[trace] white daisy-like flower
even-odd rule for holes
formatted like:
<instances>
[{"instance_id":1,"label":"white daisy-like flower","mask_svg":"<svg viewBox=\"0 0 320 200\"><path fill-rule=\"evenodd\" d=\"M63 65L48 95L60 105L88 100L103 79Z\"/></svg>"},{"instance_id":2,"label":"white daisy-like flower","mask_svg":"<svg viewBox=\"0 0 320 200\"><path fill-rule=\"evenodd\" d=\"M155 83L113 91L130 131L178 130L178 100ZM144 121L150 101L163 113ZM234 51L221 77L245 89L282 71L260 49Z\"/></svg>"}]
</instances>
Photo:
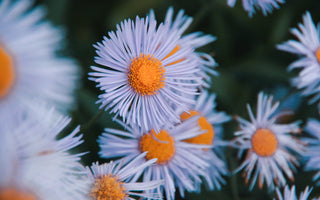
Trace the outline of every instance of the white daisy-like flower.
<instances>
[{"instance_id":1,"label":"white daisy-like flower","mask_svg":"<svg viewBox=\"0 0 320 200\"><path fill-rule=\"evenodd\" d=\"M278 200L307 200L312 190L313 189L308 187L310 186L307 186L303 192L301 192L299 197L298 199L296 194L295 187L296 186L292 186L291 188L291 190L287 184L284 189L283 195L280 191L279 188L276 188L276 192L277 194Z\"/></svg>"},{"instance_id":2,"label":"white daisy-like flower","mask_svg":"<svg viewBox=\"0 0 320 200\"><path fill-rule=\"evenodd\" d=\"M296 138L291 134L300 132L298 122L287 124L277 124L276 121L281 114L281 113L276 112L280 102L272 103L273 97L269 97L260 92L258 96L257 113L255 118L249 105L247 105L250 120L250 122L240 117L236 118L240 124L240 130L236 132L235 145L239 150L239 157L241 157L243 153L246 153L245 159L236 171L243 170L247 181L251 180L250 188L251 190L257 181L261 189L264 183L266 183L268 189L273 190L275 185L282 186L286 184L286 177L292 180L294 179L293 173L299 164L296 154L301 155L305 150L302 142Z\"/></svg>"},{"instance_id":3,"label":"white daisy-like flower","mask_svg":"<svg viewBox=\"0 0 320 200\"><path fill-rule=\"evenodd\" d=\"M275 9L279 9L280 8L280 4L284 4L285 2L285 0L242 0L242 5L245 11L247 11L250 17L252 17L254 13L255 15L256 10L261 10L264 16L272 12L274 8ZM236 0L229 0L227 1L229 6L234 7Z\"/></svg>"},{"instance_id":4,"label":"white daisy-like flower","mask_svg":"<svg viewBox=\"0 0 320 200\"><path fill-rule=\"evenodd\" d=\"M304 138L304 142L308 143L308 150L305 155L305 157L307 160L306 165L305 163L304 169L308 171L316 171L316 173L313 178L314 181L317 181L316 185L320 185L320 180L319 182L320 174L320 154L319 156L320 148L320 123L318 120L314 119L308 119L305 129L313 138Z\"/></svg>"},{"instance_id":5,"label":"white daisy-like flower","mask_svg":"<svg viewBox=\"0 0 320 200\"><path fill-rule=\"evenodd\" d=\"M5 0L0 2L0 111L1 109L0 118L1 120L9 118L15 119L13 110L28 110L29 106L35 104L35 98L41 101L54 106L63 111L72 105L73 99L73 91L76 85L77 74L78 70L73 60L69 58L56 56L57 50L61 49L63 36L61 30L52 26L48 21L44 21L45 10L41 7L31 8L33 1L28 0L24 1L15 1Z\"/></svg>"},{"instance_id":6,"label":"white daisy-like flower","mask_svg":"<svg viewBox=\"0 0 320 200\"><path fill-rule=\"evenodd\" d=\"M197 76L203 77L204 83L201 79L203 87L210 87L211 80L210 75L214 75L216 76L219 74L213 69L218 66L218 65L213 58L209 54L202 52L198 52L194 51L193 55L193 59L196 60L199 64L200 71L198 72ZM179 34L183 34L188 27L189 27L193 20L193 18L188 16L184 15L184 10L179 10L179 11L174 20L173 19L174 13L174 9L170 6L165 17L164 23L169 25L172 31L179 31ZM178 43L176 50L177 50L182 46L189 46L194 49L196 49L215 41L216 37L209 35L205 35L201 32L190 33L182 36ZM155 15L153 10L151 10L149 16L153 20L155 19Z\"/></svg>"},{"instance_id":7,"label":"white daisy-like flower","mask_svg":"<svg viewBox=\"0 0 320 200\"><path fill-rule=\"evenodd\" d=\"M210 190L217 189L221 189L221 184L225 184L225 181L222 176L225 176L229 174L227 166L223 158L223 148L227 146L228 142L222 140L222 136L223 132L222 124L230 120L230 117L223 112L219 112L215 110L216 105L215 101L216 95L214 94L209 95L208 92L203 92L198 98L195 107L191 111L185 112L181 114L181 120L183 121L190 118L195 116L199 117L198 124L205 133L202 134L195 137L184 140L186 142L196 144L213 145L212 149L201 149L199 153L204 155L204 156L208 161L210 165L202 176L204 177L206 184ZM200 186L200 182L198 185Z\"/></svg>"},{"instance_id":8,"label":"white daisy-like flower","mask_svg":"<svg viewBox=\"0 0 320 200\"><path fill-rule=\"evenodd\" d=\"M292 85L298 88L303 90L301 94L305 96L314 95L313 99L311 99L311 103L319 100L320 96L320 40L320 24L316 27L313 21L309 12L305 12L307 13L303 17L303 23L298 24L299 29L295 28L291 29L291 33L296 36L299 41L294 40L290 40L284 43L276 46L279 49L300 56L298 60L289 65L288 69L290 70L298 68L302 69L299 74L299 76L292 79Z\"/></svg>"},{"instance_id":9,"label":"white daisy-like flower","mask_svg":"<svg viewBox=\"0 0 320 200\"><path fill-rule=\"evenodd\" d=\"M138 156L130 162L124 165L121 161L116 163L112 161L109 163L102 164L94 163L90 168L87 168L87 174L90 184L90 193L87 195L88 199L97 200L109 199L116 200L135 200L131 196L139 197L142 199L148 198L149 199L162 199L161 194L156 192L152 194L144 192L149 190L158 188L163 182L162 180L145 182L137 182L133 179L137 173L141 173L145 168L150 166L156 162L156 159L152 159L148 161L141 164L141 159L144 159L145 153Z\"/></svg>"},{"instance_id":10,"label":"white daisy-like flower","mask_svg":"<svg viewBox=\"0 0 320 200\"><path fill-rule=\"evenodd\" d=\"M101 147L100 156L104 158L124 157L127 162L144 153L147 152L146 159L140 161L140 165L142 165L149 160L157 158L157 163L146 168L143 173L143 181L154 181L164 179L164 185L160 189L165 192L166 199L170 200L175 198L175 189L177 186L181 196L184 196L184 191L194 191L198 189L195 183L201 182L200 176L209 165L202 154L199 154L199 149L211 147L208 145L190 144L183 141L203 133L200 127L196 126L198 118L190 118L184 122L170 129L163 129L157 134L153 130L144 134L139 127L133 127L126 126L123 122L122 124L128 132L114 129L107 128L103 134L99 139L100 147Z\"/></svg>"},{"instance_id":11,"label":"white daisy-like flower","mask_svg":"<svg viewBox=\"0 0 320 200\"><path fill-rule=\"evenodd\" d=\"M108 37L104 37L103 41L95 46L98 55L95 59L96 63L102 65L101 67L92 66L93 72L89 73L90 79L98 83L98 87L105 92L99 96L98 103L101 103L100 108L104 108L121 117L126 124L134 124L141 127L146 131L153 129L157 132L161 129L164 124L168 126L180 122L179 116L175 111L175 107L182 107L185 111L195 104L194 97L197 93L197 89L202 85L201 81L203 77L199 76L201 63L199 63L199 59L195 59L194 45L180 45L181 39L181 35L184 30L184 26L178 27L174 27L168 21L170 17L167 18L167 22L158 24L153 17L142 18L136 17L135 20L127 19L117 26L116 32L109 32ZM185 98L190 95L193 98Z\"/></svg>"},{"instance_id":12,"label":"white daisy-like flower","mask_svg":"<svg viewBox=\"0 0 320 200\"><path fill-rule=\"evenodd\" d=\"M67 125L70 121L70 118L60 116L52 110L49 111L45 109L42 113L41 118L32 116L40 116L28 113L26 118L20 116L16 127L5 126L5 128L1 125L0 138L0 199L31 200L50 200L65 199L63 200L85 199L84 189L86 189L88 184L86 180L82 165L79 163L80 157L84 153L73 154L67 152L82 143L82 135L76 135L79 131L79 126L68 135L60 139L56 138L59 134Z\"/></svg>"}]
</instances>

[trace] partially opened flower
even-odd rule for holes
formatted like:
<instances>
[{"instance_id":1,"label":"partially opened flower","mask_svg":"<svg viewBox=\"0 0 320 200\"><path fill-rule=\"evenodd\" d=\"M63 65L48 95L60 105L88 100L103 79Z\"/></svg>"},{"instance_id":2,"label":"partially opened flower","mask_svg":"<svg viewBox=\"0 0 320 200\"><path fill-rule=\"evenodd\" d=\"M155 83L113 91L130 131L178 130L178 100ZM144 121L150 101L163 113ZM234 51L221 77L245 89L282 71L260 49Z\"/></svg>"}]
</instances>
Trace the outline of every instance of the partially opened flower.
<instances>
[{"instance_id":1,"label":"partially opened flower","mask_svg":"<svg viewBox=\"0 0 320 200\"><path fill-rule=\"evenodd\" d=\"M63 36L61 30L53 27L49 22L42 20L45 11L42 7L30 8L33 1L15 1L5 0L0 2L0 111L0 120L10 118L15 119L14 110L28 110L29 106L35 104L35 99L57 107L63 112L69 107L73 101L72 95L76 84L75 82L78 70L73 60L56 55L57 51L61 49Z\"/></svg>"},{"instance_id":2,"label":"partially opened flower","mask_svg":"<svg viewBox=\"0 0 320 200\"><path fill-rule=\"evenodd\" d=\"M310 188L307 186L303 192L301 192L299 197L298 199L296 194L295 187L296 186L292 186L290 190L288 185L286 185L284 189L283 195L280 191L278 187L276 190L276 194L277 193L278 200L307 200L312 190L312 188Z\"/></svg>"},{"instance_id":3,"label":"partially opened flower","mask_svg":"<svg viewBox=\"0 0 320 200\"><path fill-rule=\"evenodd\" d=\"M204 155L210 164L203 175L206 184L210 190L217 189L221 189L221 184L226 184L222 176L225 176L229 174L228 169L226 163L223 159L223 148L227 146L228 142L222 140L223 136L223 131L222 124L230 120L230 117L223 112L219 112L215 110L216 105L215 101L216 95L214 94L209 95L208 92L203 92L198 98L195 107L191 110L187 112L182 113L181 116L182 122L191 117L200 117L197 121L198 124L205 133L199 135L195 137L184 140L185 142L193 144L213 145L212 149L201 149L199 153Z\"/></svg>"},{"instance_id":4,"label":"partially opened flower","mask_svg":"<svg viewBox=\"0 0 320 200\"><path fill-rule=\"evenodd\" d=\"M219 75L214 69L217 65L217 64L210 54L206 54L208 53L194 51L192 57L193 55L193 60L197 60L200 70L196 75L204 79L200 79L203 87L210 87L211 80L210 75ZM179 11L174 20L173 21L174 11L172 7L170 7L167 12L165 18L164 23L170 26L171 31L178 31L181 35L189 27L193 19L194 18L184 15L184 10L179 10ZM216 37L209 35L205 35L201 32L193 32L182 36L178 43L177 50L184 46L188 46L194 49L196 49L206 45L216 40ZM152 9L149 15L151 20L155 20L155 15Z\"/></svg>"},{"instance_id":5,"label":"partially opened flower","mask_svg":"<svg viewBox=\"0 0 320 200\"><path fill-rule=\"evenodd\" d=\"M60 139L56 138L61 131L65 128L70 121L70 118L61 116L52 110L43 110L41 118L28 112L27 118L21 117L17 126L15 127L6 126L5 128L1 125L0 138L0 200L49 200L66 199L64 200L84 199L85 195L84 190L87 184L81 163L79 163L80 157L84 153L76 154L72 154L67 152L82 143L82 135L76 135L79 131L79 126L68 135Z\"/></svg>"},{"instance_id":6,"label":"partially opened flower","mask_svg":"<svg viewBox=\"0 0 320 200\"><path fill-rule=\"evenodd\" d=\"M263 15L267 15L267 14L272 12L274 8L275 9L279 9L280 6L278 5L285 3L285 0L242 0L242 3L244 10L248 12L250 17L252 17L254 13L255 15L256 10L261 10L263 14ZM232 7L235 5L236 1L237 0L228 0L228 5Z\"/></svg>"},{"instance_id":7,"label":"partially opened flower","mask_svg":"<svg viewBox=\"0 0 320 200\"><path fill-rule=\"evenodd\" d=\"M117 26L116 32L109 32L109 37L104 37L103 41L95 46L98 55L94 60L102 67L91 67L95 72L89 73L90 79L95 81L104 93L99 96L101 107L121 117L126 124L133 124L142 127L145 132L154 129L157 133L165 123L168 126L180 122L179 116L175 111L174 107L181 107L186 111L195 103L194 96L197 95L197 89L202 85L201 81L203 77L199 76L200 70L200 66L199 59L194 59L194 45L180 45L182 32L185 30L184 26L173 28L169 22L158 24L153 17L144 19L137 16L135 20L127 19ZM191 96L191 98L186 98L186 96Z\"/></svg>"},{"instance_id":8,"label":"partially opened flower","mask_svg":"<svg viewBox=\"0 0 320 200\"><path fill-rule=\"evenodd\" d=\"M149 160L157 158L156 163L146 168L143 173L143 181L146 182L153 180L164 180L164 184L160 190L165 192L166 199L170 200L174 199L176 187L179 189L180 195L184 196L184 191L194 191L198 189L196 183L201 181L200 176L208 166L208 164L203 157L205 155L199 154L199 150L203 148L208 148L208 145L191 144L182 141L194 137L204 132L197 126L197 118L186 120L186 121L170 129L163 129L157 134L152 129L150 132L144 133L137 127L130 127L122 124L129 132L107 128L103 134L99 139L100 147L101 147L100 156L104 158L124 157L124 160L127 162L144 153L147 152L145 160L140 160L140 165L142 165Z\"/></svg>"},{"instance_id":9,"label":"partially opened flower","mask_svg":"<svg viewBox=\"0 0 320 200\"><path fill-rule=\"evenodd\" d=\"M298 133L300 130L297 122L286 124L277 124L276 121L281 114L276 112L280 102L272 103L273 98L265 95L261 92L258 96L257 111L256 117L255 118L250 106L247 106L251 122L239 117L237 119L240 124L240 130L235 133L236 136L235 143L239 149L239 157L244 153L246 154L245 159L242 164L238 167L237 171L243 170L247 182L251 179L250 189L252 189L256 182L258 181L259 187L263 187L263 184L266 183L268 189L274 189L275 185L282 186L286 185L286 177L292 180L294 179L293 173L295 170L295 166L299 165L297 157L298 155L303 153L305 149L301 141L297 138L293 136L293 133Z\"/></svg>"},{"instance_id":10,"label":"partially opened flower","mask_svg":"<svg viewBox=\"0 0 320 200\"><path fill-rule=\"evenodd\" d=\"M124 165L124 163L120 161L116 163L111 161L110 163L101 164L95 163L87 170L87 174L90 184L91 189L87 195L88 199L97 200L131 200L136 199L131 196L139 197L142 199L148 198L149 199L162 199L160 193L156 192L152 194L144 192L151 189L157 189L163 182L162 180L143 182L137 182L132 180L136 175L140 173L147 167L151 166L157 159L152 159L148 161L141 165L141 159L147 154L145 153L138 156L130 162Z\"/></svg>"},{"instance_id":11,"label":"partially opened flower","mask_svg":"<svg viewBox=\"0 0 320 200\"><path fill-rule=\"evenodd\" d=\"M305 12L307 13L303 16L303 23L298 24L299 29L295 28L291 29L291 33L296 37L297 37L298 41L294 40L290 40L284 43L276 46L279 49L294 54L298 55L299 59L291 64L290 64L288 69L290 70L298 68L302 68L301 69L299 76L292 79L292 85L298 88L303 90L301 95L307 96L312 95L314 96L311 102L319 101L320 95L320 46L320 24L317 28L313 21L309 12Z\"/></svg>"}]
</instances>

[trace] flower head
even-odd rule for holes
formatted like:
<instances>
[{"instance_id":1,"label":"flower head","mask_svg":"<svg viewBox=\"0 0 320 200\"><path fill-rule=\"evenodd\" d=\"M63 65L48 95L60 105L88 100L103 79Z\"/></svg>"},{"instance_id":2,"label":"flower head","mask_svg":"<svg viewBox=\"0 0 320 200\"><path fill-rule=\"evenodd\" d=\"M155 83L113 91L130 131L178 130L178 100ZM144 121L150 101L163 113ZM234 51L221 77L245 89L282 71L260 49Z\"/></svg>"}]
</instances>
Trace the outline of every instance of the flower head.
<instances>
[{"instance_id":1,"label":"flower head","mask_svg":"<svg viewBox=\"0 0 320 200\"><path fill-rule=\"evenodd\" d=\"M303 90L302 95L306 96L310 95L314 95L314 98L310 101L313 102L319 100L320 96L319 90L320 80L319 76L320 70L320 36L319 25L316 27L313 21L309 12L305 12L307 13L303 16L303 22L298 25L299 29L295 28L291 29L291 33L296 36L299 41L294 40L290 40L284 43L276 46L279 49L290 53L297 54L301 58L289 65L289 70L297 68L303 69L300 71L299 76L292 79L292 85L298 88Z\"/></svg>"},{"instance_id":2,"label":"flower head","mask_svg":"<svg viewBox=\"0 0 320 200\"><path fill-rule=\"evenodd\" d=\"M288 185L286 185L284 189L283 196L279 190L279 188L276 188L276 192L278 197L278 200L307 200L312 190L312 188L309 188L308 185L302 193L301 191L299 198L297 198L295 190L295 186L292 186L290 190Z\"/></svg>"},{"instance_id":3,"label":"flower head","mask_svg":"<svg viewBox=\"0 0 320 200\"><path fill-rule=\"evenodd\" d=\"M202 175L207 185L210 190L215 189L220 189L222 184L226 184L222 176L228 174L226 163L223 159L223 148L228 145L228 142L222 140L223 134L222 136L223 131L222 124L230 120L230 117L223 112L219 112L215 110L216 105L215 101L216 95L214 94L209 95L208 92L203 92L198 98L196 104L194 108L188 112L183 112L181 115L182 122L192 117L198 117L198 125L205 132L195 137L184 140L185 142L193 144L213 145L211 149L201 149L199 153L204 155L207 159L210 165L209 166ZM198 185L200 186L200 182Z\"/></svg>"},{"instance_id":4,"label":"flower head","mask_svg":"<svg viewBox=\"0 0 320 200\"><path fill-rule=\"evenodd\" d=\"M95 72L89 73L90 79L98 83L98 87L105 92L100 95L98 103L107 110L121 117L126 124L133 124L142 127L145 132L153 129L157 132L166 124L168 127L180 122L179 116L175 111L175 107L181 107L186 111L195 103L194 96L197 95L198 88L202 85L201 66L200 57L194 54L195 44L184 45L181 34L189 23L178 20L172 24L169 16L171 12L169 9L166 22L158 24L152 15L146 19L137 17L133 20L129 19L122 22L118 25L115 32L109 32L108 37L104 37L103 41L95 46L98 55L95 59L96 63L102 65L101 67L91 67ZM199 41L208 41L201 37ZM193 42L197 41L195 34ZM191 96L191 98L186 98L186 96Z\"/></svg>"},{"instance_id":5,"label":"flower head","mask_svg":"<svg viewBox=\"0 0 320 200\"><path fill-rule=\"evenodd\" d=\"M122 161L116 162L111 161L110 163L101 164L95 163L90 168L87 168L87 173L91 187L90 192L88 195L89 200L89 196L94 200L105 200L109 199L116 200L126 200L133 199L129 196L134 196L143 198L154 199L161 199L161 194L155 193L151 194L143 193L138 193L135 191L144 191L157 188L163 183L162 180L145 182L137 182L133 179L136 175L140 173L147 167L153 164L157 159L152 159L145 163L141 165L139 161L147 154L145 153L138 156L130 162L125 165Z\"/></svg>"},{"instance_id":6,"label":"flower head","mask_svg":"<svg viewBox=\"0 0 320 200\"><path fill-rule=\"evenodd\" d=\"M139 127L135 126L130 127L118 121L121 124L128 130L128 132L114 129L107 128L103 134L99 139L101 149L100 153L100 157L107 158L123 157L124 161L127 162L146 152L146 157L144 160L140 160L138 164L143 165L150 160L157 158L156 164L147 167L143 172L143 181L160 180L164 179L164 184L161 188L161 191L165 191L166 198L169 200L174 199L175 191L176 186L179 190L181 195L184 196L184 190L195 191L198 187L194 184L201 181L200 176L208 166L207 162L199 152L198 150L209 147L209 145L190 144L183 141L196 136L204 132L197 126L196 126L198 118L192 118L170 129L163 129L157 134L153 130L149 132L143 133Z\"/></svg>"},{"instance_id":7,"label":"flower head","mask_svg":"<svg viewBox=\"0 0 320 200\"><path fill-rule=\"evenodd\" d=\"M23 117L19 117L18 122L18 126L14 127L7 126L5 127L1 126L0 135L0 196L3 200L22 199L34 200L81 199L85 198L83 190L87 184L84 178L85 173L82 173L82 165L79 163L80 157L84 153L74 154L70 154L68 151L79 145L83 142L81 139L83 135L77 135L79 128L78 127L68 135L60 139L55 139L58 135L67 125L70 121L70 118L61 116L52 110L48 110L36 111L42 113L40 118L32 112L27 114L23 112Z\"/></svg>"},{"instance_id":8,"label":"flower head","mask_svg":"<svg viewBox=\"0 0 320 200\"><path fill-rule=\"evenodd\" d=\"M75 81L77 76L77 67L72 59L59 57L56 54L61 47L62 43L62 34L61 30L52 27L50 23L42 19L45 12L42 7L38 7L29 9L33 1L15 1L5 0L0 2L0 101L0 117L1 121L8 118L13 120L16 118L14 110L28 110L31 105L35 104L35 99L57 107L62 111L69 107L73 101L72 93L76 85Z\"/></svg>"},{"instance_id":9,"label":"flower head","mask_svg":"<svg viewBox=\"0 0 320 200\"><path fill-rule=\"evenodd\" d=\"M244 9L248 12L250 17L252 17L254 13L255 15L256 10L261 10L263 14L264 15L268 15L266 14L271 13L274 8L279 9L279 4L281 4L285 3L285 0L242 0L242 4ZM228 0L228 5L232 7L235 5L236 1L237 0Z\"/></svg>"},{"instance_id":10,"label":"flower head","mask_svg":"<svg viewBox=\"0 0 320 200\"><path fill-rule=\"evenodd\" d=\"M286 184L285 176L293 180L293 171L295 171L295 165L299 165L295 153L302 154L304 150L304 146L292 134L300 131L299 129L298 122L287 124L277 124L276 121L281 112L276 115L279 102L272 104L273 98L265 95L261 92L258 96L257 113L255 118L250 106L247 106L251 122L248 121L240 117L237 119L240 124L240 130L235 133L236 136L235 143L239 149L239 157L245 152L246 156L242 164L238 167L237 171L243 170L247 181L252 178L250 188L252 189L258 179L259 186L261 188L265 181L268 189L273 190L275 185L282 186Z\"/></svg>"}]
</instances>

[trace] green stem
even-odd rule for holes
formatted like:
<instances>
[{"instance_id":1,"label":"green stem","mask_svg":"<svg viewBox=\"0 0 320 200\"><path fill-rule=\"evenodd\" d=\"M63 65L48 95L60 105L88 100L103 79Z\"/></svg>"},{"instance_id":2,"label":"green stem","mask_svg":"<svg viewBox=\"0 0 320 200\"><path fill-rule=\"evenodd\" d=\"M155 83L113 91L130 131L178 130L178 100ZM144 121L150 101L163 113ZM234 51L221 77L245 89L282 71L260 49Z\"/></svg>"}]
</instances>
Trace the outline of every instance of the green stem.
<instances>
[{"instance_id":1,"label":"green stem","mask_svg":"<svg viewBox=\"0 0 320 200\"><path fill-rule=\"evenodd\" d=\"M102 115L105 111L105 108L108 106L106 105L100 109L99 112L96 113L87 123L82 126L80 126L80 132L85 132L85 130L89 129Z\"/></svg>"},{"instance_id":2,"label":"green stem","mask_svg":"<svg viewBox=\"0 0 320 200\"><path fill-rule=\"evenodd\" d=\"M236 174L233 174L230 179L231 179L231 187L232 197L234 200L238 200L240 199L238 195L239 191L238 193L237 178ZM232 158L231 151L227 151L227 153L229 160L230 165L230 169L235 169L236 167L236 161Z\"/></svg>"},{"instance_id":3,"label":"green stem","mask_svg":"<svg viewBox=\"0 0 320 200\"><path fill-rule=\"evenodd\" d=\"M216 0L212 0L208 2L204 2L203 4L197 13L194 15L192 24L189 26L185 33L190 32L195 28L193 27L195 27L201 22L203 18L211 9L215 1Z\"/></svg>"}]
</instances>

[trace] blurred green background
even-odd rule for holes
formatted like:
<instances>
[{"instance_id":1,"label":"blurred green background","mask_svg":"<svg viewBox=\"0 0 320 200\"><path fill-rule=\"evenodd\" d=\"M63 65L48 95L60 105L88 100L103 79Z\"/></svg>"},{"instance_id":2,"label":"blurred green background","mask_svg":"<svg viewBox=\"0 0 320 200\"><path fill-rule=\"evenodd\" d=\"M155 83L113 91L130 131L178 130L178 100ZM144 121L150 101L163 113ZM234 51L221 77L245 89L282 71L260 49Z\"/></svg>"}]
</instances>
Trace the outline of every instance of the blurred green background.
<instances>
[{"instance_id":1,"label":"blurred green background","mask_svg":"<svg viewBox=\"0 0 320 200\"><path fill-rule=\"evenodd\" d=\"M244 10L240 0L237 1L235 8L227 7L227 0L106 0L102 1L94 0L38 0L35 4L45 5L48 12L47 18L55 25L64 29L66 34L65 48L61 53L72 57L76 59L82 71L78 90L76 94L76 104L70 115L73 119L71 129L80 123L85 141L76 151L90 151L83 158L82 162L87 166L96 161L105 162L105 160L99 158L97 154L99 148L96 140L105 127L120 127L112 121L110 116L105 112L99 112L98 107L95 102L100 91L96 88L94 83L88 80L87 74L94 63L95 50L92 45L101 41L103 36L109 31L115 30L115 25L127 18L133 18L137 15L144 17L150 9L154 9L158 21L163 19L169 6L173 6L176 14L179 9L184 9L187 15L194 17L193 23L187 32L201 31L206 34L210 34L217 37L217 41L197 50L210 53L219 64L217 71L221 74L217 77L212 77L212 84L209 90L217 94L218 110L222 110L231 115L238 115L248 119L245 103L249 103L255 107L258 92L262 90L272 95L279 87L286 88L291 92L296 92L289 84L290 77L297 76L298 71L288 72L286 67L298 57L276 50L275 45L290 39L295 39L289 32L289 28L296 27L298 22L302 21L302 14L309 10L315 22L320 22L320 0L290 0L285 4L281 5L280 9L265 17L258 11L251 19ZM187 194L185 199L222 199L226 200L231 199L251 200L256 199L273 199L274 193L268 193L266 188L249 191L240 172L230 177L226 177L227 183L220 191L207 191L204 187L200 194ZM308 105L308 98L304 98L292 120L300 119L304 123L308 117L318 117L316 105ZM312 185L312 172L302 172L302 168L298 168L295 183L299 192L303 190L306 185ZM234 170L240 163L236 158L236 150L228 149L226 153L230 170ZM225 124L225 139L229 140L233 138L233 133L237 128L237 124L234 120ZM311 196L320 196L319 188L314 188ZM176 199L181 199L178 195Z\"/></svg>"}]
</instances>

